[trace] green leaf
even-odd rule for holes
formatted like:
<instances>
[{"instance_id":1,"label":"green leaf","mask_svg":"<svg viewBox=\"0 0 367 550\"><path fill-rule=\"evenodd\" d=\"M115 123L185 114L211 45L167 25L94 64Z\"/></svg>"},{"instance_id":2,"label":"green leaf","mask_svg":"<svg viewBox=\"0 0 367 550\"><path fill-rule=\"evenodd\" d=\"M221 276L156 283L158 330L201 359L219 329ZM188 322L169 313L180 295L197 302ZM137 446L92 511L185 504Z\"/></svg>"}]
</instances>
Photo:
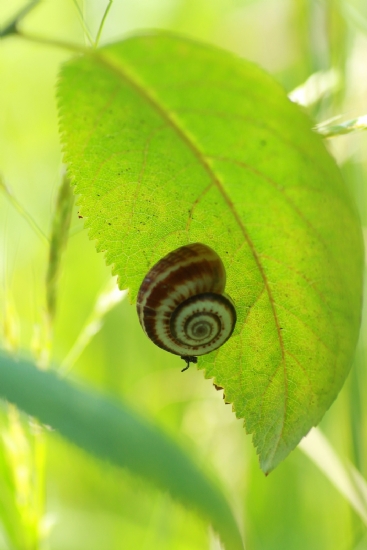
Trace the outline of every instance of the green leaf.
<instances>
[{"instance_id":1,"label":"green leaf","mask_svg":"<svg viewBox=\"0 0 367 550\"><path fill-rule=\"evenodd\" d=\"M70 441L98 457L108 460L118 466L128 468L131 472L151 481L187 506L195 508L210 521L228 550L243 550L243 544L238 528L228 505L222 494L210 480L205 476L182 450L158 429L121 404L116 403L96 394L80 389L57 377L54 373L41 371L26 361L17 361L0 354L0 396L14 403L28 414L36 417L43 423L51 426Z\"/></svg>"},{"instance_id":2,"label":"green leaf","mask_svg":"<svg viewBox=\"0 0 367 550\"><path fill-rule=\"evenodd\" d=\"M60 122L65 155L90 235L118 275L120 288L130 287L133 299L147 270L166 253L188 242L205 242L221 255L227 271L227 291L236 304L238 320L234 335L221 349L199 359L199 368L225 390L225 400L231 403L238 418L243 418L259 454L261 467L268 474L321 418L336 397L349 371L359 330L362 280L362 241L358 217L338 169L305 114L288 100L282 88L260 69L223 51L167 34L133 37L72 61L63 68L59 88Z\"/></svg>"}]
</instances>

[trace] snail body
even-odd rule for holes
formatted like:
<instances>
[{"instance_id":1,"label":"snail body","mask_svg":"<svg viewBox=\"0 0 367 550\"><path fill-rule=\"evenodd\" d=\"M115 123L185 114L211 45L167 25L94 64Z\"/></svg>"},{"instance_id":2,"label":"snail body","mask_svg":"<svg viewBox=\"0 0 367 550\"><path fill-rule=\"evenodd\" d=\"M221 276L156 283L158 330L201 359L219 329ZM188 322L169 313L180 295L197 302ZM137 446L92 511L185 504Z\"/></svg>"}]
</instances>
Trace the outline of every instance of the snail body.
<instances>
[{"instance_id":1,"label":"snail body","mask_svg":"<svg viewBox=\"0 0 367 550\"><path fill-rule=\"evenodd\" d=\"M236 312L231 299L225 293L226 273L222 261L216 252L206 245L199 243L193 243L174 250L155 264L145 277L140 287L137 300L137 310L140 322L145 333L156 345L169 352L181 356L187 363L187 369L190 362L197 362L196 357L209 353L224 344L232 334L236 321Z\"/></svg>"}]
</instances>

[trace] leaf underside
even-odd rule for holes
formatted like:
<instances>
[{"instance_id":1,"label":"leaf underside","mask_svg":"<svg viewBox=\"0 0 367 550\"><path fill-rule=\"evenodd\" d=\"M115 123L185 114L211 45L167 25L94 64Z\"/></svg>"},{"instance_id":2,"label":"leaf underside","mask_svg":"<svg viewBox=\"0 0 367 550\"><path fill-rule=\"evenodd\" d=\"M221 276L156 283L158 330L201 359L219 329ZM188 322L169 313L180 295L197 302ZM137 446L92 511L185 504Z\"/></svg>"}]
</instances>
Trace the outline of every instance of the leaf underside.
<instances>
[{"instance_id":1,"label":"leaf underside","mask_svg":"<svg viewBox=\"0 0 367 550\"><path fill-rule=\"evenodd\" d=\"M305 114L288 100L282 88L258 67L217 49L162 33L133 37L67 63L62 70L59 86L60 125L65 155L89 234L119 277L120 288L129 287L133 300L147 270L166 253L188 242L202 242L217 250L227 268L227 292L236 304L238 319L233 337L220 349L199 359L199 367L224 390L226 401L231 403L238 418L244 418L247 432L252 433L263 471L269 473L321 418L335 398L348 374L358 334L361 305L362 269L362 240L357 214L337 168Z\"/></svg>"}]
</instances>

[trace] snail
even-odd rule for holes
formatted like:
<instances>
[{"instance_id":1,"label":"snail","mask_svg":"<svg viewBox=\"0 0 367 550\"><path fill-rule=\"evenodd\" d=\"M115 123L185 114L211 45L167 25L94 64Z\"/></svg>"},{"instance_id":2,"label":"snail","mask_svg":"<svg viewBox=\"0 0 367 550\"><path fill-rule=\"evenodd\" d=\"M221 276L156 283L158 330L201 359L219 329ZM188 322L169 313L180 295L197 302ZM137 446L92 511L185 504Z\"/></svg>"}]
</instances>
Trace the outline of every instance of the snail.
<instances>
[{"instance_id":1,"label":"snail","mask_svg":"<svg viewBox=\"0 0 367 550\"><path fill-rule=\"evenodd\" d=\"M236 310L230 297L225 294L226 273L222 261L216 252L206 245L199 243L193 243L174 250L157 262L146 275L139 289L137 301L137 310L140 323L147 336L159 347L173 354L179 355L187 364L181 371L187 370L191 363L197 363L197 356L207 354L223 345L231 336L236 323Z\"/></svg>"}]
</instances>

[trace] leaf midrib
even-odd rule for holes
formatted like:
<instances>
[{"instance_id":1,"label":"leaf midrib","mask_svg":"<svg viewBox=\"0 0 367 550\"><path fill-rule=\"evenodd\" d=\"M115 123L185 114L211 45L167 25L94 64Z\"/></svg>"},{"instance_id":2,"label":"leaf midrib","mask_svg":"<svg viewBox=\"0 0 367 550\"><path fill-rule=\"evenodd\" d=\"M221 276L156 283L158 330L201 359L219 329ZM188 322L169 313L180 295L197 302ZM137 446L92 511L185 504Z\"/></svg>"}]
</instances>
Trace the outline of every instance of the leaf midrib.
<instances>
[{"instance_id":1,"label":"leaf midrib","mask_svg":"<svg viewBox=\"0 0 367 550\"><path fill-rule=\"evenodd\" d=\"M178 123L150 92L138 79L126 65L122 66L120 59L118 64L112 57L104 55L105 51L94 52L93 58L105 68L111 70L120 78L129 84L159 115L176 133L187 146L204 169L219 191L238 225L250 249L265 285L277 332L279 344L281 351L284 376L284 393L285 397L284 402L284 413L282 421L282 428L279 433L276 443L273 448L272 459L275 454L282 436L285 423L286 409L288 392L287 390L288 384L285 360L285 350L279 322L272 293L265 272L254 245L242 220L229 196L225 190L220 180L213 171L205 156L185 131Z\"/></svg>"}]
</instances>

